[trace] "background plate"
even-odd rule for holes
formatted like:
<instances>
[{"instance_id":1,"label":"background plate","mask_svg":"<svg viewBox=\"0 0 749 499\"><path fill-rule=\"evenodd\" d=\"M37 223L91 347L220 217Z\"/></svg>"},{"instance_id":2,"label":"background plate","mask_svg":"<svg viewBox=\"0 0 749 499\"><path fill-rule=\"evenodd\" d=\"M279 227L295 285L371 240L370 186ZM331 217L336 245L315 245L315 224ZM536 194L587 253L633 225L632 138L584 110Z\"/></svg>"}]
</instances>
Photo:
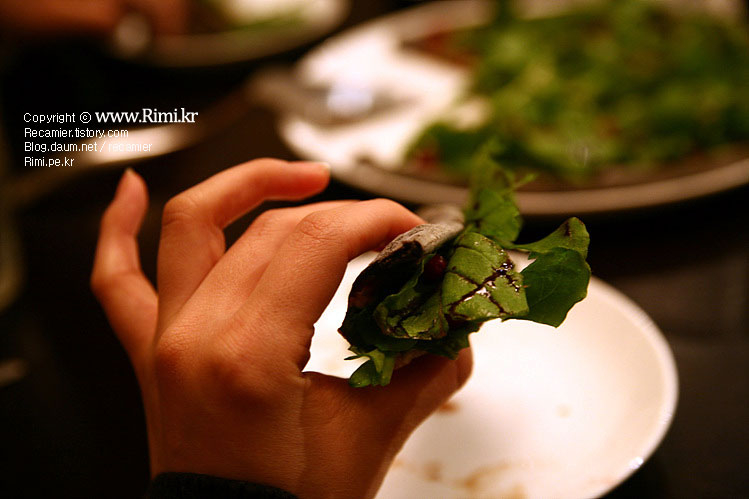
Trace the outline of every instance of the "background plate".
<instances>
[{"instance_id":1,"label":"background plate","mask_svg":"<svg viewBox=\"0 0 749 499\"><path fill-rule=\"evenodd\" d=\"M130 59L157 67L208 67L250 60L275 54L307 43L331 31L342 22L350 7L348 0L303 0L297 10L291 9L292 15L298 15L299 19L286 25L272 26L261 28L235 28L214 32L156 36L146 51L132 53L115 42L111 48L112 54L123 59Z\"/></svg>"},{"instance_id":2,"label":"background plate","mask_svg":"<svg viewBox=\"0 0 749 499\"><path fill-rule=\"evenodd\" d=\"M332 127L319 125L289 113L282 116L279 123L280 135L300 157L330 162L334 177L348 184L380 195L414 203L463 202L467 193L465 188L398 172L406 150L424 126L438 118L470 119L471 105L456 114L453 102L467 90L469 75L467 70L403 46L409 41L422 38L438 31L474 26L486 21L490 17L489 2L474 0L459 0L430 3L381 18L344 32L328 40L300 60L298 74L306 83L340 88L351 87L389 95L408 103L361 121ZM694 159L651 174L615 175L584 187L562 186L518 193L518 204L525 215L578 215L656 206L704 196L749 183L749 160L745 151L737 150L717 158Z\"/></svg>"}]
</instances>

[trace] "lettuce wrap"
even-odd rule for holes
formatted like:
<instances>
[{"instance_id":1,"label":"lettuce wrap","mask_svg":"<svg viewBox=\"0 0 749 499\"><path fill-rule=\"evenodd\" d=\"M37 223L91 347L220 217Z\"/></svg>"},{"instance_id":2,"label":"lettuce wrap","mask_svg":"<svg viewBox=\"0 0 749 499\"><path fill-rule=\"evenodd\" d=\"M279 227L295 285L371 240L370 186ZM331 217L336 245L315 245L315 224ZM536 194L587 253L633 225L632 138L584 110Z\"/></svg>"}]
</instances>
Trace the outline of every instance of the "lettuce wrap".
<instances>
[{"instance_id":1,"label":"lettuce wrap","mask_svg":"<svg viewBox=\"0 0 749 499\"><path fill-rule=\"evenodd\" d=\"M347 313L339 332L350 342L351 359L367 358L349 379L351 386L388 385L395 369L425 352L455 359L460 350L469 346L468 335L479 330L482 323L495 319L528 320L556 327L562 323L571 307L586 296L591 271L586 261L589 238L585 225L576 218L567 219L558 229L539 241L522 244L516 243L522 222L514 197L515 182L513 174L499 167L487 151L476 157L470 198L462 212L457 207L436 206L421 215L431 223L418 226L394 239L355 280L349 296ZM532 263L520 271L516 266L507 250L525 252Z\"/></svg>"}]
</instances>

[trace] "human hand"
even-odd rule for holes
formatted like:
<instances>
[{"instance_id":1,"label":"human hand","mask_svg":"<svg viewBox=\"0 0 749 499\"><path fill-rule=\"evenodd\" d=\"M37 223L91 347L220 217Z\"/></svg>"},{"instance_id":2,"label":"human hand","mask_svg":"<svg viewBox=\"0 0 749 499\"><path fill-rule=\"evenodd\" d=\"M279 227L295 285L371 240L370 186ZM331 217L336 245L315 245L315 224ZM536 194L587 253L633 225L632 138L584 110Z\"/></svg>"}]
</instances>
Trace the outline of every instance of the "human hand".
<instances>
[{"instance_id":1,"label":"human hand","mask_svg":"<svg viewBox=\"0 0 749 499\"><path fill-rule=\"evenodd\" d=\"M100 35L110 33L127 11L134 10L143 14L150 20L153 29L156 33L167 34L182 32L185 28L187 12L187 0L1 0L0 5L0 25L9 30L35 34L57 34L78 33Z\"/></svg>"},{"instance_id":2,"label":"human hand","mask_svg":"<svg viewBox=\"0 0 749 499\"><path fill-rule=\"evenodd\" d=\"M337 289L350 258L380 246L422 221L397 203L385 200L327 202L267 211L257 218L227 251L222 228L266 199L300 199L325 189L329 171L321 164L261 159L226 170L173 198L164 209L157 270L158 296L140 269L136 236L147 205L146 186L132 170L124 174L113 201L103 216L91 283L115 331L129 355L141 387L146 414L152 475L169 471L199 473L275 486L303 497L372 497L395 455L416 426L441 405L465 382L471 369L470 351L464 350L456 361L427 355L402 368L389 386L354 389L343 379L302 370L308 359L313 326Z\"/></svg>"}]
</instances>

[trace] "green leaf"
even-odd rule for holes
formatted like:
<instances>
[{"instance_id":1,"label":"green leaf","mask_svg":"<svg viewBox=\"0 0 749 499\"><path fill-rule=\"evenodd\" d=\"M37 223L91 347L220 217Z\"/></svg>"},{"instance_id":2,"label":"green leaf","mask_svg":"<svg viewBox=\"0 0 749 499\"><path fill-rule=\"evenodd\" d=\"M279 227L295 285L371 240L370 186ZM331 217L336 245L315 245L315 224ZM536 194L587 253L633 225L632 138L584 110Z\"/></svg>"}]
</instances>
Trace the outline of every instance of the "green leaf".
<instances>
[{"instance_id":1,"label":"green leaf","mask_svg":"<svg viewBox=\"0 0 749 499\"><path fill-rule=\"evenodd\" d=\"M349 310L340 329L340 331L349 342L354 345L363 350L379 349L384 352L395 352L406 351L414 347L416 340L410 339L397 338L385 335L373 318L373 313L374 307L366 307L368 308L356 311Z\"/></svg>"},{"instance_id":2,"label":"green leaf","mask_svg":"<svg viewBox=\"0 0 749 499\"><path fill-rule=\"evenodd\" d=\"M351 350L358 354L348 359L367 357L370 359L361 365L352 375L349 379L349 384L354 387L375 386L384 386L389 384L394 367L395 355L383 352L376 349L366 352L362 352L352 346Z\"/></svg>"},{"instance_id":3,"label":"green leaf","mask_svg":"<svg viewBox=\"0 0 749 499\"><path fill-rule=\"evenodd\" d=\"M400 325L410 338L428 340L440 338L446 336L449 328L447 321L442 311L439 292L437 290L428 297L426 302L415 310L411 315L402 315Z\"/></svg>"},{"instance_id":4,"label":"green leaf","mask_svg":"<svg viewBox=\"0 0 749 499\"><path fill-rule=\"evenodd\" d=\"M530 252L530 258L535 258L539 255L551 251L556 248L566 248L580 253L583 259L587 258L587 254L589 242L589 235L585 226L579 219L573 217L567 220L558 228L553 232L544 238L534 243L509 245L511 249L522 249Z\"/></svg>"},{"instance_id":5,"label":"green leaf","mask_svg":"<svg viewBox=\"0 0 749 499\"><path fill-rule=\"evenodd\" d=\"M418 274L413 277L396 293L385 298L374 311L374 318L383 334L398 338L409 338L421 340L435 340L446 337L449 333L449 324L477 323L501 317L522 315L528 312L521 274L514 269L514 265L505 251L490 239L476 232L465 232L452 244L451 253L444 276L438 284L426 282L423 276L425 263L435 255L427 255L420 264Z\"/></svg>"},{"instance_id":6,"label":"green leaf","mask_svg":"<svg viewBox=\"0 0 749 499\"><path fill-rule=\"evenodd\" d=\"M450 332L446 337L436 341L427 342L423 342L419 346L419 348L429 353L440 355L453 359L457 358L459 351L470 346L468 338L468 335L479 330L481 323L468 323L461 326L451 328Z\"/></svg>"},{"instance_id":7,"label":"green leaf","mask_svg":"<svg viewBox=\"0 0 749 499\"><path fill-rule=\"evenodd\" d=\"M439 282L430 282L426 279L422 279L426 263L435 255L430 253L422 258L414 274L401 288L398 292L384 298L374 311L374 318L383 334L397 338L420 339L430 339L445 336L447 331L447 323L440 310L439 295Z\"/></svg>"},{"instance_id":8,"label":"green leaf","mask_svg":"<svg viewBox=\"0 0 749 499\"><path fill-rule=\"evenodd\" d=\"M476 155L471 183L471 191L468 202L464 210L465 215L466 231L475 231L500 243L514 241L520 232L522 221L519 211L515 203L513 191L515 186L514 176L508 171L498 166L491 156L491 144L486 146Z\"/></svg>"},{"instance_id":9,"label":"green leaf","mask_svg":"<svg viewBox=\"0 0 749 499\"><path fill-rule=\"evenodd\" d=\"M573 305L585 298L591 273L590 268L579 251L558 247L538 255L535 261L521 272L526 289L526 297L529 309L528 313L513 318L520 319L546 324L556 327L560 325Z\"/></svg>"},{"instance_id":10,"label":"green leaf","mask_svg":"<svg viewBox=\"0 0 749 499\"><path fill-rule=\"evenodd\" d=\"M453 322L474 322L527 313L528 308L526 302L521 275L514 270L514 265L505 251L489 239L476 232L466 232L456 240L454 252L448 263L447 270L442 287L442 304L445 315Z\"/></svg>"},{"instance_id":11,"label":"green leaf","mask_svg":"<svg viewBox=\"0 0 749 499\"><path fill-rule=\"evenodd\" d=\"M379 378L373 361L369 360L359 366L355 372L349 377L349 385L356 388L360 388L372 385L378 385ZM350 358L346 360L352 359Z\"/></svg>"}]
</instances>

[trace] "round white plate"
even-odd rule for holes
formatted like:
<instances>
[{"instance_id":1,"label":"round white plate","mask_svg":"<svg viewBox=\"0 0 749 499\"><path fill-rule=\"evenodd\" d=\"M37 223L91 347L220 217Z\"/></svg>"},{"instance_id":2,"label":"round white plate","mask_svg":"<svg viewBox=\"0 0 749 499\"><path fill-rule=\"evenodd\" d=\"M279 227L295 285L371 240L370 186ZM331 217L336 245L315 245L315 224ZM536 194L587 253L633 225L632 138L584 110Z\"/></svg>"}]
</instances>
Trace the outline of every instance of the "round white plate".
<instances>
[{"instance_id":1,"label":"round white plate","mask_svg":"<svg viewBox=\"0 0 749 499\"><path fill-rule=\"evenodd\" d=\"M299 157L330 162L334 177L350 185L380 195L415 203L448 202L462 204L467 194L465 187L442 183L418 176L398 173L407 150L426 125L439 119L472 120L481 113L481 105L475 102L456 110L455 101L466 92L471 79L466 69L404 47L404 42L421 39L435 32L474 26L486 21L490 15L490 3L482 0L455 0L433 2L378 19L344 32L326 41L302 59L297 69L302 80L309 84L386 94L405 104L358 121L336 126L324 126L290 113L283 115L279 122L280 135ZM575 215L633 209L672 203L707 195L749 183L749 158L740 152L729 157L713 159L703 166L694 164L676 165L654 175L620 175L599 185L518 192L517 198L521 211L527 215ZM529 2L529 16L548 9L549 1Z\"/></svg>"},{"instance_id":2,"label":"round white plate","mask_svg":"<svg viewBox=\"0 0 749 499\"><path fill-rule=\"evenodd\" d=\"M557 329L524 321L491 321L471 337L475 366L469 382L451 401L416 430L397 457L378 495L383 499L518 497L577 498L598 496L613 488L641 466L661 441L673 417L677 399L677 373L670 349L656 326L642 310L614 288L593 277L587 298L573 308L563 325ZM373 256L369 254L352 261L334 299L316 325L311 359L306 369L346 377L357 367L356 362L341 360L348 355L347 344L336 332L345 314L348 292L354 279Z\"/></svg>"}]
</instances>

